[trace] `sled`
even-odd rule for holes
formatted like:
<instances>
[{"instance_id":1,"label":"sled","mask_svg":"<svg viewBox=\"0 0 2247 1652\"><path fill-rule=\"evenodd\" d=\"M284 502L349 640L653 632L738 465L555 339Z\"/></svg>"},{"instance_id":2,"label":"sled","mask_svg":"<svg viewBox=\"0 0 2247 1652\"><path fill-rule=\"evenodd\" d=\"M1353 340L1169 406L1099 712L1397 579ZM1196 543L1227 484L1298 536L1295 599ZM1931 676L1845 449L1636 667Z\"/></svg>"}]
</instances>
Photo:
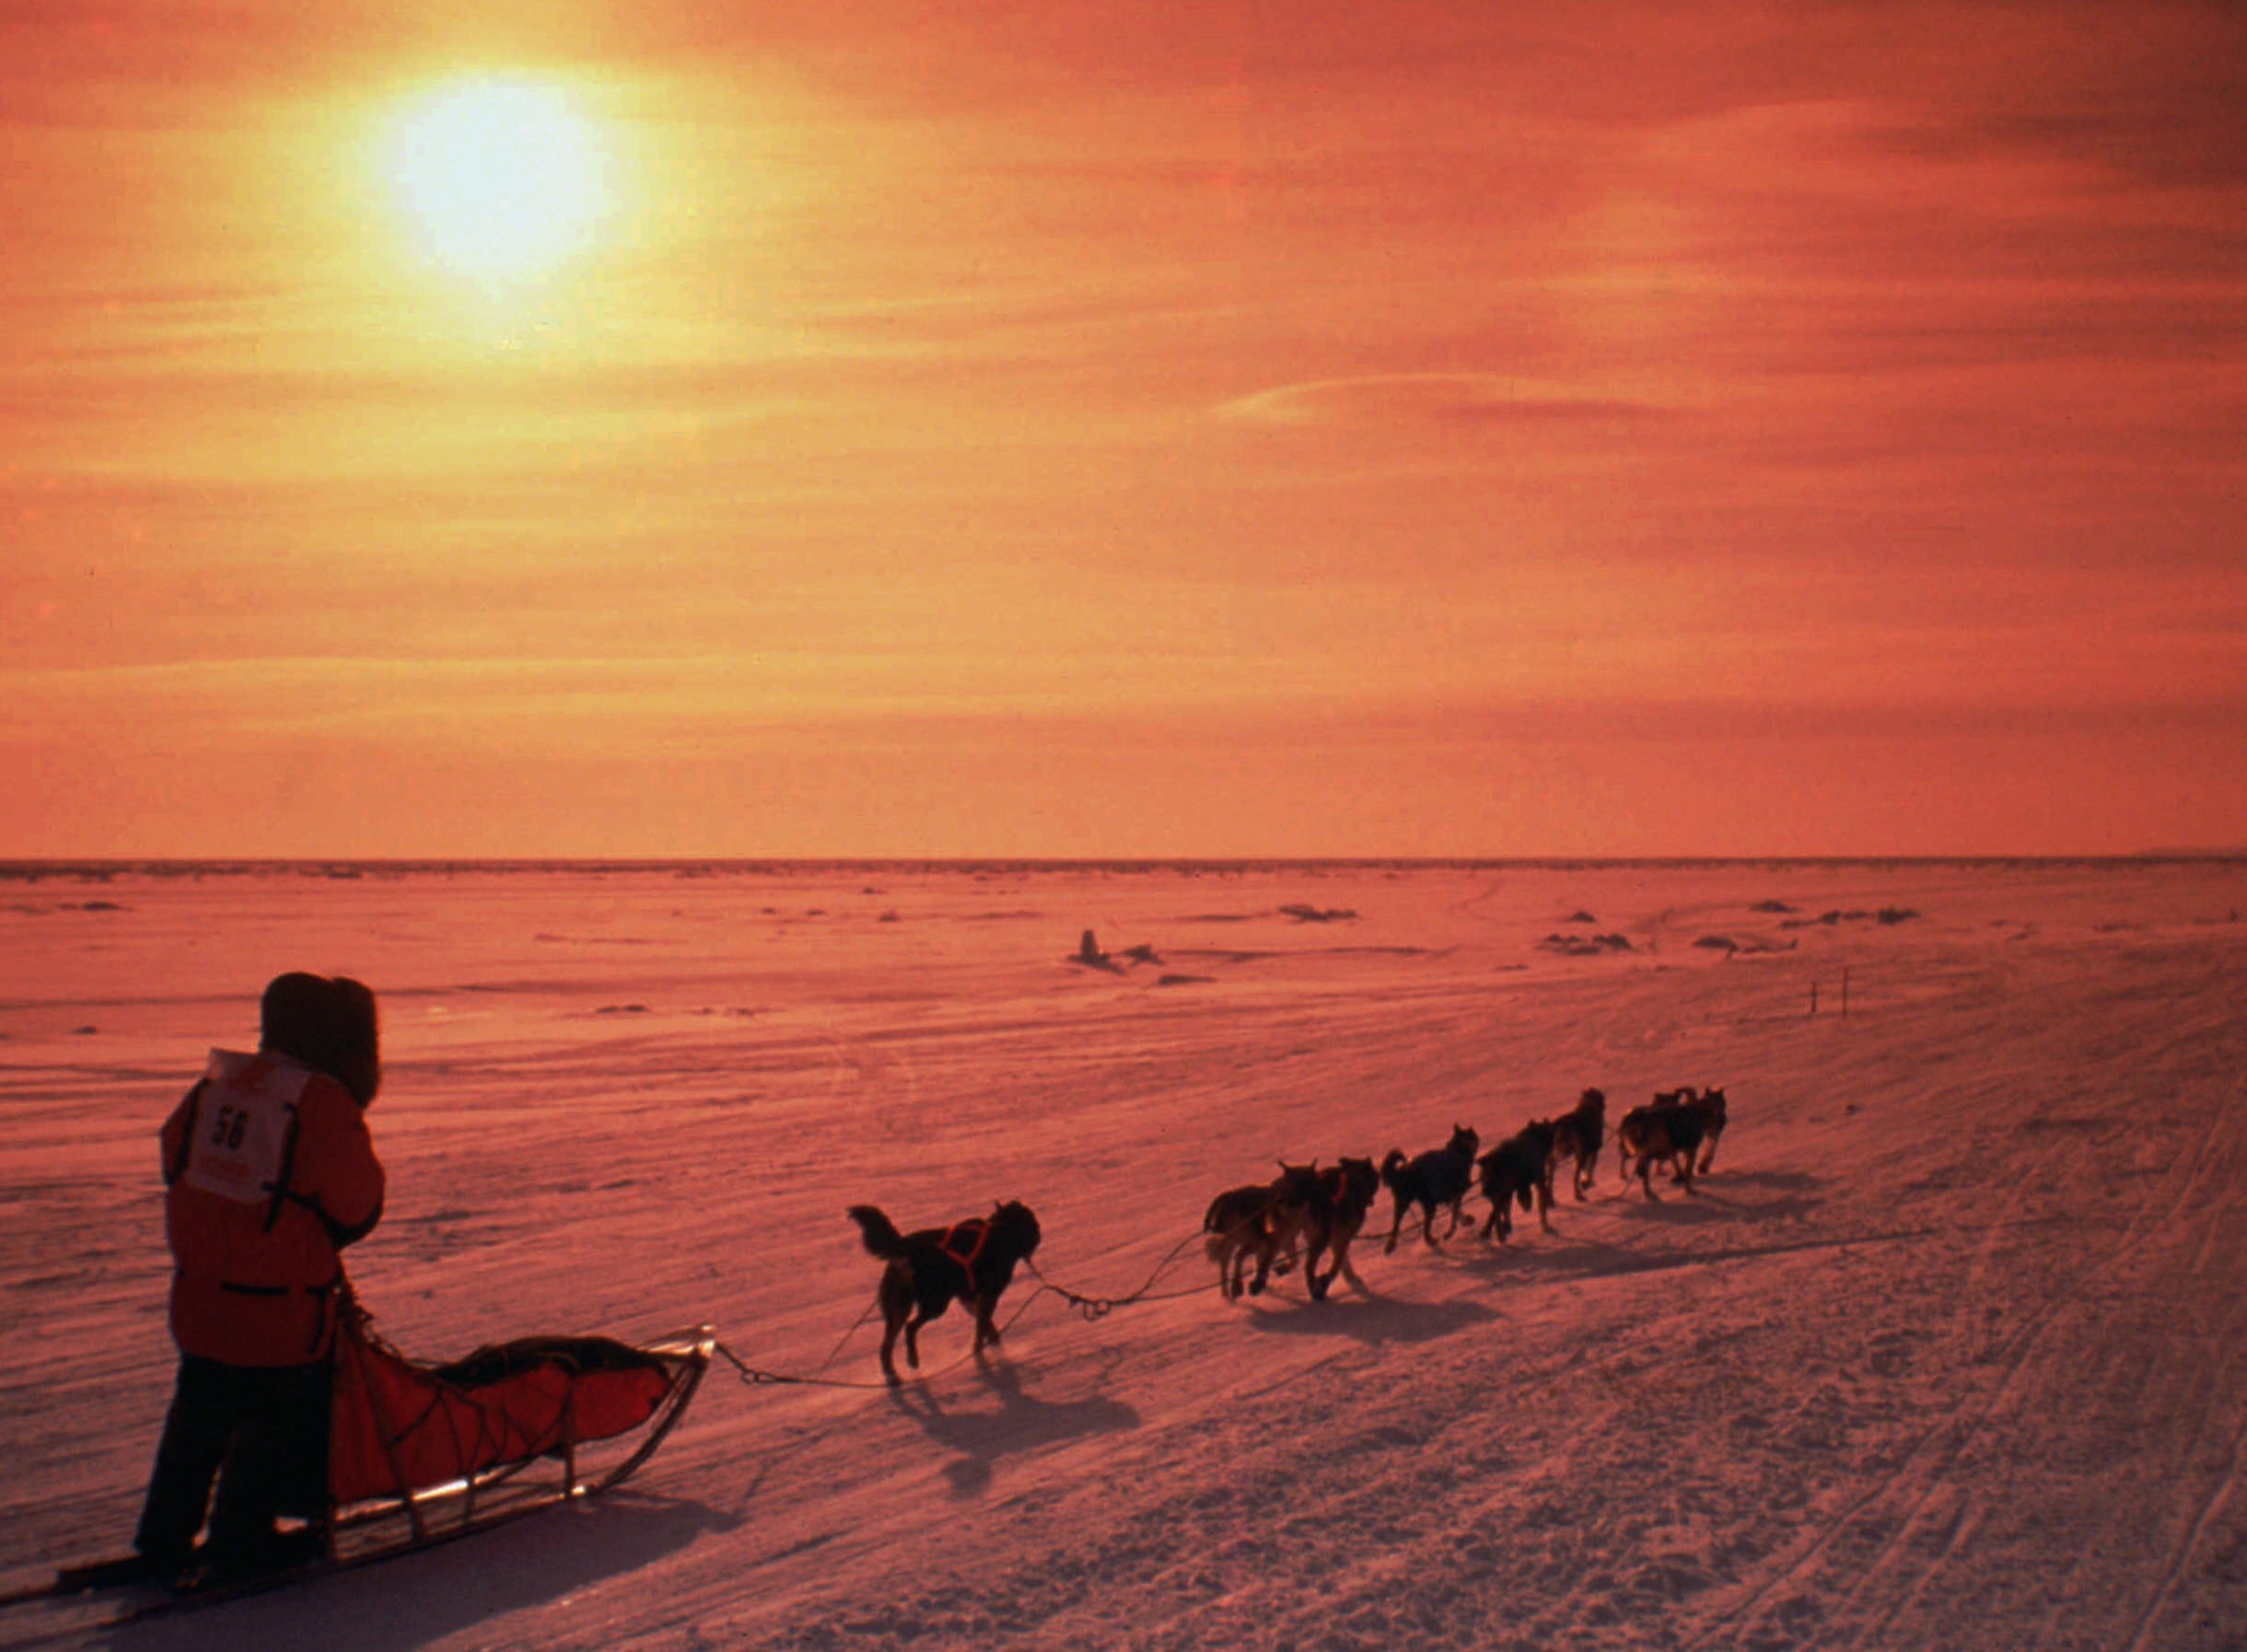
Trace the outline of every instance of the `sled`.
<instances>
[{"instance_id":1,"label":"sled","mask_svg":"<svg viewBox=\"0 0 2247 1652\"><path fill-rule=\"evenodd\" d=\"M66 1567L43 1583L0 1594L0 1606L122 1590L139 1599L111 1623L121 1623L200 1602L222 1600L444 1543L556 1505L591 1498L619 1486L649 1460L681 1419L716 1350L714 1332L703 1325L635 1344L598 1336L543 1336L489 1345L446 1366L411 1361L380 1337L353 1298L339 1303L330 1443L328 1528L323 1550L301 1564L239 1581L164 1591L150 1580L137 1556L122 1555Z\"/></svg>"},{"instance_id":2,"label":"sled","mask_svg":"<svg viewBox=\"0 0 2247 1652\"><path fill-rule=\"evenodd\" d=\"M425 1366L404 1357L374 1332L365 1314L347 1299L337 1329L329 1470L331 1545L340 1558L372 1536L377 1546L418 1546L549 1504L598 1495L623 1483L651 1457L676 1425L706 1370L716 1342L710 1327L696 1327L637 1344L588 1336L536 1337L484 1347L447 1366Z\"/></svg>"}]
</instances>

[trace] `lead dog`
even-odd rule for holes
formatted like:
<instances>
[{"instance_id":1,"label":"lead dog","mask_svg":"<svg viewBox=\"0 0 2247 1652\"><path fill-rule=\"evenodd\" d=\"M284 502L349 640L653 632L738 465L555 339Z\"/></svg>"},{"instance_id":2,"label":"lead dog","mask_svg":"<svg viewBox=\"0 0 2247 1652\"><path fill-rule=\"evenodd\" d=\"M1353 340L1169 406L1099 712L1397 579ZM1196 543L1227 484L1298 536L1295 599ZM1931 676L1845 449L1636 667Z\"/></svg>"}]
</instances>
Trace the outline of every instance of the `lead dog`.
<instances>
[{"instance_id":1,"label":"lead dog","mask_svg":"<svg viewBox=\"0 0 2247 1652\"><path fill-rule=\"evenodd\" d=\"M1717 1143L1728 1123L1729 1104L1723 1087L1709 1087L1696 1090L1694 1087L1686 1086L1673 1090L1654 1092L1653 1105L1657 1107L1675 1105L1688 1107L1699 1113L1703 1123L1705 1146L1695 1173L1706 1172L1711 1167Z\"/></svg>"},{"instance_id":2,"label":"lead dog","mask_svg":"<svg viewBox=\"0 0 2247 1652\"><path fill-rule=\"evenodd\" d=\"M1262 1294L1271 1274L1290 1266L1298 1240L1321 1197L1317 1166L1292 1166L1281 1161L1280 1175L1268 1183L1238 1186L1217 1194L1205 1214L1205 1254L1217 1265L1220 1292L1230 1301L1243 1294L1243 1275L1252 1256L1257 1263L1254 1277L1244 1286L1248 1294Z\"/></svg>"},{"instance_id":3,"label":"lead dog","mask_svg":"<svg viewBox=\"0 0 2247 1652\"><path fill-rule=\"evenodd\" d=\"M943 1314L956 1298L972 1308L975 1320L974 1353L979 1356L1002 1335L991 1318L1017 1267L1031 1256L1042 1238L1037 1219L1027 1204L1011 1200L995 1205L990 1217L970 1217L948 1226L902 1234L881 1210L870 1204L852 1205L846 1213L859 1226L867 1251L886 1263L877 1296L885 1323L879 1358L887 1380L894 1386L900 1382L891 1354L902 1329L909 1365L918 1370L917 1333L922 1326Z\"/></svg>"},{"instance_id":4,"label":"lead dog","mask_svg":"<svg viewBox=\"0 0 2247 1652\"><path fill-rule=\"evenodd\" d=\"M1383 1159L1379 1175L1391 1193L1395 1213L1383 1253L1394 1253L1407 1209L1415 1204L1423 1211L1423 1240L1431 1247L1438 1243L1431 1228L1437 1207L1448 1205L1451 1214L1446 1238L1459 1226L1463 1200L1471 1186L1479 1138L1473 1128L1456 1123L1446 1147L1425 1152L1408 1161L1401 1149L1392 1148Z\"/></svg>"},{"instance_id":5,"label":"lead dog","mask_svg":"<svg viewBox=\"0 0 2247 1652\"><path fill-rule=\"evenodd\" d=\"M1696 1107L1681 1102L1658 1100L1656 1104L1631 1110L1616 1127L1616 1145L1620 1176L1627 1182L1633 1158L1636 1158L1638 1178L1648 1201L1659 1200L1647 1179L1655 1160L1666 1160L1686 1192L1691 1194L1695 1156L1707 1137L1705 1119Z\"/></svg>"}]
</instances>

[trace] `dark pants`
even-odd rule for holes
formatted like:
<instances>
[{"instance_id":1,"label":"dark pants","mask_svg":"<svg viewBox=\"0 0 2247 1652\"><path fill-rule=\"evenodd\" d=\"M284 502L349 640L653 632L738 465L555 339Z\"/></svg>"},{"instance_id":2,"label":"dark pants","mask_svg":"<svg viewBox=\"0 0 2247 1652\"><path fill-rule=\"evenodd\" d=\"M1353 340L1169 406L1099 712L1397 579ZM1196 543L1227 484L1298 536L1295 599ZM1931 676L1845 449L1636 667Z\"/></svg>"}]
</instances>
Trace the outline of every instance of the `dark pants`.
<instances>
[{"instance_id":1,"label":"dark pants","mask_svg":"<svg viewBox=\"0 0 2247 1652\"><path fill-rule=\"evenodd\" d=\"M171 1569L187 1564L209 1507L209 1558L219 1569L261 1570L289 1557L274 1522L286 1515L323 1528L328 1509L326 1493L332 1367L329 1362L282 1367L242 1367L183 1355L134 1544L154 1568Z\"/></svg>"}]
</instances>

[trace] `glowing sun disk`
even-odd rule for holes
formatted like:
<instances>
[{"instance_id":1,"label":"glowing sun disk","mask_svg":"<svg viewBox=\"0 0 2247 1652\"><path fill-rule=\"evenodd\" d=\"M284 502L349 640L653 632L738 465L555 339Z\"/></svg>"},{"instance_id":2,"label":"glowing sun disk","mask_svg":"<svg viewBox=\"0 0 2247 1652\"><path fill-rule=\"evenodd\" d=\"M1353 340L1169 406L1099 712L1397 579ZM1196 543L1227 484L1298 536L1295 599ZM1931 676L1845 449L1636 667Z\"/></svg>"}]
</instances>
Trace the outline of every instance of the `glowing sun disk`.
<instances>
[{"instance_id":1,"label":"glowing sun disk","mask_svg":"<svg viewBox=\"0 0 2247 1652\"><path fill-rule=\"evenodd\" d=\"M431 258L459 274L489 286L541 276L588 248L611 207L610 165L598 130L563 89L524 81L485 79L448 86L420 99L400 116L387 147L387 175Z\"/></svg>"}]
</instances>

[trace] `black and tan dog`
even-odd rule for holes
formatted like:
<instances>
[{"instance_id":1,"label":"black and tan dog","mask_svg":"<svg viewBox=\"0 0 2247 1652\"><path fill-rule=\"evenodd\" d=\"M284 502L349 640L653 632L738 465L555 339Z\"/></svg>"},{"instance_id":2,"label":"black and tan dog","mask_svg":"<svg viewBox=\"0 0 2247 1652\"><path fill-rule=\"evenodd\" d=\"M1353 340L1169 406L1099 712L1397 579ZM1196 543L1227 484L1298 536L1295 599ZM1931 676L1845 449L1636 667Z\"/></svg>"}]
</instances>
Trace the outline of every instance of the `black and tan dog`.
<instances>
[{"instance_id":1,"label":"black and tan dog","mask_svg":"<svg viewBox=\"0 0 2247 1652\"><path fill-rule=\"evenodd\" d=\"M1204 1224L1205 1256L1217 1265L1220 1292L1230 1301L1244 1294L1243 1275L1252 1258L1257 1262L1254 1276L1245 1284L1246 1294L1262 1295L1271 1275L1291 1267L1298 1239L1321 1198L1317 1166L1292 1166L1281 1162L1280 1175L1268 1183L1242 1185L1220 1192L1206 1209Z\"/></svg>"},{"instance_id":2,"label":"black and tan dog","mask_svg":"<svg viewBox=\"0 0 2247 1652\"><path fill-rule=\"evenodd\" d=\"M1690 1085L1671 1090L1654 1092L1653 1106L1685 1106L1699 1113L1703 1123L1705 1144L1695 1173L1706 1172L1711 1168L1717 1142L1728 1123L1729 1103L1724 1088L1712 1087L1697 1089Z\"/></svg>"},{"instance_id":3,"label":"black and tan dog","mask_svg":"<svg viewBox=\"0 0 2247 1652\"><path fill-rule=\"evenodd\" d=\"M1391 1194L1395 1213L1383 1253L1394 1253L1403 1220L1409 1208L1416 1204L1423 1211L1423 1240L1431 1247L1438 1243L1431 1227L1437 1208L1449 1205L1451 1218L1445 1238L1454 1231L1461 1221L1462 1202L1472 1184L1479 1137L1473 1128L1456 1123L1445 1147L1423 1153L1408 1160L1401 1149L1392 1148L1383 1159L1379 1174Z\"/></svg>"},{"instance_id":4,"label":"black and tan dog","mask_svg":"<svg viewBox=\"0 0 2247 1652\"><path fill-rule=\"evenodd\" d=\"M1593 1183L1598 1158L1606 1136L1605 1112L1606 1099L1601 1088L1587 1088L1573 1109L1552 1121L1554 1132L1553 1151L1548 1160L1546 1184L1548 1201L1558 1165L1565 1160L1574 1164L1573 1188L1576 1200L1585 1200Z\"/></svg>"},{"instance_id":5,"label":"black and tan dog","mask_svg":"<svg viewBox=\"0 0 2247 1652\"><path fill-rule=\"evenodd\" d=\"M1650 1185L1649 1173L1656 1160L1670 1163L1673 1177L1690 1195L1695 1158L1706 1139L1706 1120L1697 1107L1682 1101L1659 1098L1654 1104L1629 1111L1616 1128L1616 1147L1620 1177L1627 1182L1635 1158L1642 1188L1650 1201L1659 1199Z\"/></svg>"},{"instance_id":6,"label":"black and tan dog","mask_svg":"<svg viewBox=\"0 0 2247 1652\"><path fill-rule=\"evenodd\" d=\"M1370 1158L1344 1157L1333 1166L1318 1172L1318 1195L1304 1227L1307 1242L1305 1280L1311 1299L1323 1300L1336 1277L1345 1275L1362 1292L1366 1287L1348 1262L1350 1246L1362 1228L1380 1185L1380 1174ZM1319 1274L1319 1262L1323 1252L1332 1262L1323 1279Z\"/></svg>"},{"instance_id":7,"label":"black and tan dog","mask_svg":"<svg viewBox=\"0 0 2247 1652\"><path fill-rule=\"evenodd\" d=\"M989 1217L971 1217L950 1225L902 1234L881 1210L870 1204L852 1205L846 1214L860 1227L867 1251L886 1262L878 1295L885 1327L879 1358L886 1379L893 1385L901 1382L893 1362L893 1346L902 1330L908 1363L918 1370L917 1333L922 1326L942 1315L956 1298L971 1307L975 1320L974 1353L979 1356L1002 1335L991 1316L1019 1266L1034 1253L1042 1238L1037 1217L1026 1204L1011 1200L995 1205Z\"/></svg>"},{"instance_id":8,"label":"black and tan dog","mask_svg":"<svg viewBox=\"0 0 2247 1652\"><path fill-rule=\"evenodd\" d=\"M1551 1233L1550 1220L1552 1169L1556 1126L1552 1121L1532 1121L1517 1134L1496 1146L1478 1159L1482 1190L1491 1210L1482 1229L1482 1237L1505 1242L1511 1232L1511 1205L1517 1202L1525 1213L1534 1204L1542 1228Z\"/></svg>"}]
</instances>

